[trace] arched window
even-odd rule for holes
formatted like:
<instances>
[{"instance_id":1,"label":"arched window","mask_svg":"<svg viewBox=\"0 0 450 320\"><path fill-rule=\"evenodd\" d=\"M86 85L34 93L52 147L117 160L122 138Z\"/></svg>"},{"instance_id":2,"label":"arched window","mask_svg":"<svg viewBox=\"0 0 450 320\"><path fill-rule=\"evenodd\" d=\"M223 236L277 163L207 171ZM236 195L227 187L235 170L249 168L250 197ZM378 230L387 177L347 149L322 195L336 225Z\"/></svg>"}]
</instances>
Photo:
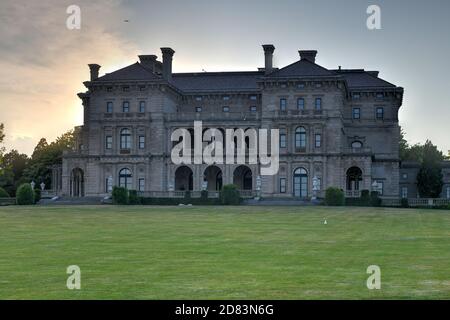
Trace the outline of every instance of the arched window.
<instances>
[{"instance_id":1,"label":"arched window","mask_svg":"<svg viewBox=\"0 0 450 320\"><path fill-rule=\"evenodd\" d=\"M298 127L295 131L295 147L298 148L306 148L306 131L304 127Z\"/></svg>"},{"instance_id":2,"label":"arched window","mask_svg":"<svg viewBox=\"0 0 450 320\"><path fill-rule=\"evenodd\" d=\"M354 141L351 143L351 147L354 149L358 149L363 147L363 145L361 141Z\"/></svg>"},{"instance_id":3,"label":"arched window","mask_svg":"<svg viewBox=\"0 0 450 320\"><path fill-rule=\"evenodd\" d=\"M294 171L293 180L293 185L294 197L300 197L302 198L307 197L308 193L308 177L306 169L302 168L298 168Z\"/></svg>"},{"instance_id":4,"label":"arched window","mask_svg":"<svg viewBox=\"0 0 450 320\"><path fill-rule=\"evenodd\" d=\"M128 168L124 168L119 171L119 185L120 187L124 187L130 190L132 187L132 176L131 172Z\"/></svg>"},{"instance_id":5,"label":"arched window","mask_svg":"<svg viewBox=\"0 0 450 320\"><path fill-rule=\"evenodd\" d=\"M123 149L131 149L131 131L127 128L125 128L120 131L120 148Z\"/></svg>"}]
</instances>

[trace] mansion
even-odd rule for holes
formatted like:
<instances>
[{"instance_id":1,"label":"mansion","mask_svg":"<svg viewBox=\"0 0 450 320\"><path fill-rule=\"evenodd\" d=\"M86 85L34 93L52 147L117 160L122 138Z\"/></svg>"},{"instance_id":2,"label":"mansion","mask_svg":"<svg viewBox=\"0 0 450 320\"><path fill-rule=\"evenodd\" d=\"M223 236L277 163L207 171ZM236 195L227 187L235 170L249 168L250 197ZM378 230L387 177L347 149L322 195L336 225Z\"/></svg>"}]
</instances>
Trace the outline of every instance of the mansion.
<instances>
[{"instance_id":1,"label":"mansion","mask_svg":"<svg viewBox=\"0 0 450 320\"><path fill-rule=\"evenodd\" d=\"M315 194L323 198L325 188L330 186L342 188L348 196L358 196L361 190L376 190L386 197L399 197L401 181L400 176L398 111L402 104L403 89L380 78L377 71L367 71L363 69L327 69L316 63L316 50L299 50L299 59L281 69L273 66L274 45L263 45L264 67L255 71L172 73L172 60L175 52L170 48L161 48L162 60L158 60L156 55L139 55L139 61L116 71L99 76L100 65L90 63L90 80L83 83L88 91L79 94L84 110L84 124L76 129L76 148L64 154L62 167L54 171L54 187L59 195L76 197L83 196L108 196L115 185L139 191L142 195L159 196L189 190L195 193L205 189L213 193L226 184L236 184L244 196L254 196L257 190L262 197L283 198L310 198ZM234 129L238 128L279 129L279 169L276 175L260 175L260 164L174 164L171 159L172 142L171 133L180 127L192 130L195 120L201 120L204 128Z\"/></svg>"}]
</instances>

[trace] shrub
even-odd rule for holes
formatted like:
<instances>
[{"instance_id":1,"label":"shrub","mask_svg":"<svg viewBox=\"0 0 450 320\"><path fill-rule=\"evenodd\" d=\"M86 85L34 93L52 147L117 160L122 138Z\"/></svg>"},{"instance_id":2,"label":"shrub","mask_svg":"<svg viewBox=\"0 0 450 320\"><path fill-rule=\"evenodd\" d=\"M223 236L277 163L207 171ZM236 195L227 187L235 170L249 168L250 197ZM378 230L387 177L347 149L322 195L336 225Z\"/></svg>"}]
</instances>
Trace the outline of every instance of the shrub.
<instances>
[{"instance_id":1,"label":"shrub","mask_svg":"<svg viewBox=\"0 0 450 320\"><path fill-rule=\"evenodd\" d=\"M34 204L34 193L32 188L30 184L28 183L23 183L25 184L21 184L17 190L16 195L16 201L18 205L30 205Z\"/></svg>"},{"instance_id":2,"label":"shrub","mask_svg":"<svg viewBox=\"0 0 450 320\"><path fill-rule=\"evenodd\" d=\"M191 198L191 193L189 190L185 191L184 197L186 201L187 200L189 201Z\"/></svg>"},{"instance_id":3,"label":"shrub","mask_svg":"<svg viewBox=\"0 0 450 320\"><path fill-rule=\"evenodd\" d=\"M409 207L408 199L406 198L402 198L401 201L400 205L402 206L400 207L407 208Z\"/></svg>"},{"instance_id":4,"label":"shrub","mask_svg":"<svg viewBox=\"0 0 450 320\"><path fill-rule=\"evenodd\" d=\"M114 204L117 204L124 205L129 203L129 194L127 189L123 187L114 186L112 192L112 199Z\"/></svg>"},{"instance_id":5,"label":"shrub","mask_svg":"<svg viewBox=\"0 0 450 320\"><path fill-rule=\"evenodd\" d=\"M0 198L9 198L10 196L6 190L1 187L0 188Z\"/></svg>"},{"instance_id":6,"label":"shrub","mask_svg":"<svg viewBox=\"0 0 450 320\"><path fill-rule=\"evenodd\" d=\"M227 205L236 205L240 204L241 201L239 192L236 185L230 184L228 185L224 185L222 189L221 196L221 200L222 204Z\"/></svg>"},{"instance_id":7,"label":"shrub","mask_svg":"<svg viewBox=\"0 0 450 320\"><path fill-rule=\"evenodd\" d=\"M343 206L345 202L345 198L344 193L341 189L333 187L330 187L326 189L325 202L325 204L329 206Z\"/></svg>"},{"instance_id":8,"label":"shrub","mask_svg":"<svg viewBox=\"0 0 450 320\"><path fill-rule=\"evenodd\" d=\"M205 200L208 199L208 191L206 190L202 190L201 193L201 199Z\"/></svg>"},{"instance_id":9,"label":"shrub","mask_svg":"<svg viewBox=\"0 0 450 320\"><path fill-rule=\"evenodd\" d=\"M368 190L362 190L361 192L360 201L361 199L360 204L363 206L370 206L371 204L371 198L370 191Z\"/></svg>"},{"instance_id":10,"label":"shrub","mask_svg":"<svg viewBox=\"0 0 450 320\"><path fill-rule=\"evenodd\" d=\"M129 198L128 203L132 205L135 205L140 204L140 198L139 198L136 190L129 190Z\"/></svg>"},{"instance_id":11,"label":"shrub","mask_svg":"<svg viewBox=\"0 0 450 320\"><path fill-rule=\"evenodd\" d=\"M379 197L379 193L376 191L372 191L370 195L371 203L372 206L377 207L381 206L382 203L382 199Z\"/></svg>"},{"instance_id":12,"label":"shrub","mask_svg":"<svg viewBox=\"0 0 450 320\"><path fill-rule=\"evenodd\" d=\"M34 191L34 202L37 203L41 200L41 189L37 188L35 188Z\"/></svg>"}]
</instances>

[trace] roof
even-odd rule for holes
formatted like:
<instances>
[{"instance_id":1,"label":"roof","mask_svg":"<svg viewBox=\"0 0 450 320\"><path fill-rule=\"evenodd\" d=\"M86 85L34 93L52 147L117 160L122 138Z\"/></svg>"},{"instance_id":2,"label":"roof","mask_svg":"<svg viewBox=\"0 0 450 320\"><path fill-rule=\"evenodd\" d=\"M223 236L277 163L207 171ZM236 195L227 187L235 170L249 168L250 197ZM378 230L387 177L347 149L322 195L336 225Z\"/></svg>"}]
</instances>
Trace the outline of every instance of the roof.
<instances>
[{"instance_id":1,"label":"roof","mask_svg":"<svg viewBox=\"0 0 450 320\"><path fill-rule=\"evenodd\" d=\"M258 78L265 74L263 71L247 72L213 72L191 73L174 73L172 76L172 84L176 87L186 92L193 91L222 91L231 90L229 91L238 90L258 90L257 79Z\"/></svg>"},{"instance_id":2,"label":"roof","mask_svg":"<svg viewBox=\"0 0 450 320\"><path fill-rule=\"evenodd\" d=\"M140 63L137 62L133 64L120 69L115 71L111 73L108 73L96 79L95 81L109 81L130 80L145 80L160 79L161 77L155 74L143 67Z\"/></svg>"},{"instance_id":3,"label":"roof","mask_svg":"<svg viewBox=\"0 0 450 320\"><path fill-rule=\"evenodd\" d=\"M371 71L366 71L363 69L356 69L352 70L332 70L343 76L346 80L349 88L359 88L386 87L390 87L394 88L396 86L374 75L375 72Z\"/></svg>"},{"instance_id":4,"label":"roof","mask_svg":"<svg viewBox=\"0 0 450 320\"><path fill-rule=\"evenodd\" d=\"M289 65L276 71L275 71L268 75L268 77L294 77L292 76L300 77L304 76L308 77L317 76L335 76L336 73L321 66L310 61L305 59L302 59Z\"/></svg>"}]
</instances>

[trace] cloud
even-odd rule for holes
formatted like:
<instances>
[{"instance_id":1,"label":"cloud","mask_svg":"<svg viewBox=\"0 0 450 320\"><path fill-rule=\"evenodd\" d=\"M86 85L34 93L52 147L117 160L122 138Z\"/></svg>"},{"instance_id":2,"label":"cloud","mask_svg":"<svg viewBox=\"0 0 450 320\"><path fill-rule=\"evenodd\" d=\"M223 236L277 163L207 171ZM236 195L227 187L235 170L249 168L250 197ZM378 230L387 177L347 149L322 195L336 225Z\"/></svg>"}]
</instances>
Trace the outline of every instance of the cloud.
<instances>
[{"instance_id":1,"label":"cloud","mask_svg":"<svg viewBox=\"0 0 450 320\"><path fill-rule=\"evenodd\" d=\"M86 90L81 82L88 80L89 74L87 63L96 63L114 66L127 64L136 59L137 47L121 36L119 30L127 11L121 6L121 1L103 0L93 2L89 1L30 1L26 3L10 0L2 0L0 7L0 54L2 58L0 62L0 121L5 123L7 135L18 137L27 137L26 142L16 138L7 139L5 144L8 149L15 148L28 153L32 152L28 141L37 141L42 137L52 140L75 125L82 124L82 105L75 93ZM78 4L81 9L81 30L66 29L67 7L72 4Z\"/></svg>"}]
</instances>

